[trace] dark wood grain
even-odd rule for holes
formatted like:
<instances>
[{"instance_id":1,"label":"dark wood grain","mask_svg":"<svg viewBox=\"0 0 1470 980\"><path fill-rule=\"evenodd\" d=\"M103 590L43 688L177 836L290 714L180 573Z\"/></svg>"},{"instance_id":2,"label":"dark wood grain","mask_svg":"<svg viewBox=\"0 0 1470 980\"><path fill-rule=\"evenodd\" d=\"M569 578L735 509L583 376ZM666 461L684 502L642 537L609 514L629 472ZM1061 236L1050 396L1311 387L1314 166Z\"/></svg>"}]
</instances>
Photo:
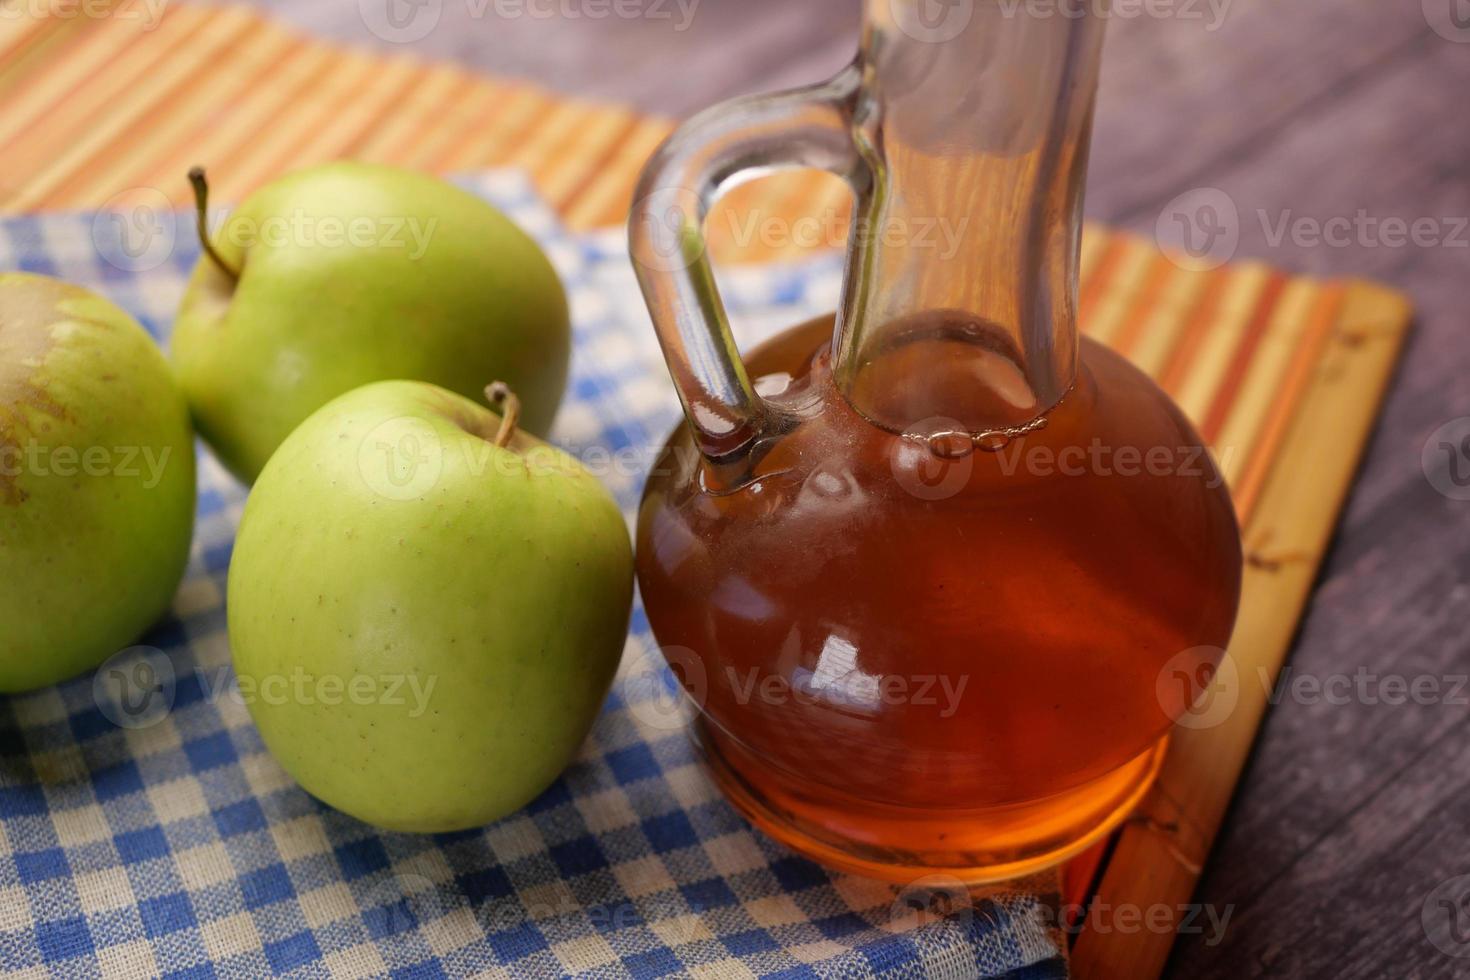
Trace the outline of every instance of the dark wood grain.
<instances>
[{"instance_id":1,"label":"dark wood grain","mask_svg":"<svg viewBox=\"0 0 1470 980\"><path fill-rule=\"evenodd\" d=\"M1470 45L1433 32L1418 0L1233 0L1218 26L1181 16L1117 18L1111 28L1088 197L1090 216L1150 234L1165 205L1187 190L1214 186L1229 195L1240 213L1239 254L1304 272L1375 277L1410 293L1421 315L1290 661L1293 676L1433 677L1450 686L1470 668L1470 503L1449 500L1432 489L1421 468L1421 447L1437 426L1470 410L1470 230L1437 247L1393 246L1358 236L1340 247L1289 240L1273 243L1269 229L1284 219L1432 219L1445 236L1470 217ZM1232 914L1223 942L1188 934L1177 942L1170 974L1187 978L1295 977L1354 978L1470 976L1470 959L1454 959L1429 941L1421 924L1422 908L1437 884L1470 871L1470 708L1461 703L1390 705L1354 696L1339 705L1287 696L1272 709L1197 898ZM445 0L440 27L414 47L497 72L533 77L558 89L680 114L730 95L815 80L843 63L855 45L858 0L701 0L685 32L665 20L476 16L466 0ZM357 4L328 0L269 0L278 13L320 32L364 43L379 43L360 23Z\"/></svg>"}]
</instances>

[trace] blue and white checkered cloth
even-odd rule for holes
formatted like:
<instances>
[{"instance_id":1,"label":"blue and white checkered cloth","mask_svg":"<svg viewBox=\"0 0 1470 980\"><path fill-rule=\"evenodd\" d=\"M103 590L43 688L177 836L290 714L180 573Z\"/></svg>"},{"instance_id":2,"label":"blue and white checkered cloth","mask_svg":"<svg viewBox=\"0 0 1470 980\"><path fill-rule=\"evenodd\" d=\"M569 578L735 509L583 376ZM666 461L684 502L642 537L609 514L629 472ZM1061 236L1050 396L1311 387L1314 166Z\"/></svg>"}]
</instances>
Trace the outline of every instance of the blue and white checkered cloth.
<instances>
[{"instance_id":1,"label":"blue and white checkered cloth","mask_svg":"<svg viewBox=\"0 0 1470 980\"><path fill-rule=\"evenodd\" d=\"M24 977L491 976L534 977L1064 977L1052 880L985 898L943 897L950 915L933 914L928 896L825 871L756 833L728 806L696 764L685 734L667 709L673 683L658 660L641 608L635 611L623 671L586 746L564 776L526 810L481 830L433 837L381 832L320 804L293 783L267 752L240 699L230 696L224 609L225 575L245 491L203 452L197 528L190 567L170 615L111 667L168 676L166 709L123 719L91 676L35 693L0 699L0 971ZM576 330L572 383L553 437L574 452L646 450L662 441L678 410L618 233L573 239L519 175L498 173L468 181L542 242L568 285ZM67 214L0 221L0 267L53 274L95 288L131 311L162 341L198 251L188 218L148 210L148 196L128 215ZM736 270L721 278L743 342L831 308L837 298L839 264L828 258L796 266ZM610 465L600 471L631 516L642 477L633 467Z\"/></svg>"}]
</instances>

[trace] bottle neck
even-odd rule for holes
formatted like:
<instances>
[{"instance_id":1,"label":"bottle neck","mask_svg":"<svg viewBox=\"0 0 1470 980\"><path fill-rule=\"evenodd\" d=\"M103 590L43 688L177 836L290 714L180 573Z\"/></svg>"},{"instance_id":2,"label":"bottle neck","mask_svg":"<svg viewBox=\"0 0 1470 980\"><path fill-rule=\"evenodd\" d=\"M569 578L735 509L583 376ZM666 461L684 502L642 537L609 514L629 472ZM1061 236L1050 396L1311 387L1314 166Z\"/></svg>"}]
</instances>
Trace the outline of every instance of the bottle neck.
<instances>
[{"instance_id":1,"label":"bottle neck","mask_svg":"<svg viewBox=\"0 0 1470 980\"><path fill-rule=\"evenodd\" d=\"M837 332L836 383L859 412L893 431L912 432L927 427L984 435L1030 427L1066 394L1077 373L1077 284L1083 187L1104 18L1088 12L1029 11L1021 0L982 0L945 6L939 19L921 19L929 0L869 0L859 67L864 80L854 118L855 134L873 174L872 187L858 205Z\"/></svg>"}]
</instances>

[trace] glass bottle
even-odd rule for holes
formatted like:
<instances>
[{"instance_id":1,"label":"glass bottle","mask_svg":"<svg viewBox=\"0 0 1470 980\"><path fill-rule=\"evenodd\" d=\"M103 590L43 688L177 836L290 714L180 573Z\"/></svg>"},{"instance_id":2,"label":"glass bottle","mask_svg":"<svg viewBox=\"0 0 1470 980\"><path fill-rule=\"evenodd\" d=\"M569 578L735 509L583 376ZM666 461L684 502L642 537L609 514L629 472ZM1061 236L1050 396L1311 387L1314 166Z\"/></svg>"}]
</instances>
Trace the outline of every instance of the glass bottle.
<instances>
[{"instance_id":1,"label":"glass bottle","mask_svg":"<svg viewBox=\"0 0 1470 980\"><path fill-rule=\"evenodd\" d=\"M1155 776L1170 730L1221 657L1236 615L1242 565L1238 527L1223 480L1190 424L1150 378L1076 331L1082 193L1104 20L1094 9L989 1L867 0L861 50L851 66L821 85L718 105L681 125L646 167L630 223L631 256L686 416L649 479L638 520L638 576L653 633L699 710L694 734L721 789L757 826L806 855L837 868L902 882L939 871L976 884L1027 874L1079 852L1124 818ZM844 177L856 199L841 304L835 315L794 328L740 358L712 277L701 228L711 201L733 183L779 167L819 167Z\"/></svg>"}]
</instances>

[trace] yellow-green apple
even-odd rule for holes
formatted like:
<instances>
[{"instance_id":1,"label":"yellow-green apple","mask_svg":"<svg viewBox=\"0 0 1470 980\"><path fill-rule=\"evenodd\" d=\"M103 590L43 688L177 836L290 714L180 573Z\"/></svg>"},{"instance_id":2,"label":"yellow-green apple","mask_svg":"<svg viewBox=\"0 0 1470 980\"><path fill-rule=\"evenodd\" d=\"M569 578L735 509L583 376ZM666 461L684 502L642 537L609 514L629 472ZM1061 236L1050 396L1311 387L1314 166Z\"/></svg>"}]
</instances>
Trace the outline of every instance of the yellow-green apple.
<instances>
[{"instance_id":1,"label":"yellow-green apple","mask_svg":"<svg viewBox=\"0 0 1470 980\"><path fill-rule=\"evenodd\" d=\"M549 428L565 386L570 346L567 301L557 274L537 244L502 213L475 195L428 175L381 165L338 161L293 173L252 193L210 238L203 222L207 193L202 170L193 171L205 252L193 272L174 327L172 349L198 430L229 469L246 482L253 481L273 451L298 424L332 398L369 382L390 379L424 380L475 398L488 378L502 378L522 396L525 428L542 436Z\"/></svg>"},{"instance_id":2,"label":"yellow-green apple","mask_svg":"<svg viewBox=\"0 0 1470 980\"><path fill-rule=\"evenodd\" d=\"M194 518L195 464L188 410L163 354L143 328L116 305L85 289L38 274L0 273L0 584L0 692L14 692L50 685L88 669L131 643L169 607L187 562Z\"/></svg>"},{"instance_id":3,"label":"yellow-green apple","mask_svg":"<svg viewBox=\"0 0 1470 980\"><path fill-rule=\"evenodd\" d=\"M322 407L288 437L261 472L245 507L228 577L228 627L237 682L267 747L304 788L327 803L379 827L410 831L448 831L482 825L516 810L544 790L573 758L605 697L624 645L632 595L632 547L621 511L601 482L570 455L518 430L513 396L501 416L456 393L422 382L386 381L356 389Z\"/></svg>"}]
</instances>

